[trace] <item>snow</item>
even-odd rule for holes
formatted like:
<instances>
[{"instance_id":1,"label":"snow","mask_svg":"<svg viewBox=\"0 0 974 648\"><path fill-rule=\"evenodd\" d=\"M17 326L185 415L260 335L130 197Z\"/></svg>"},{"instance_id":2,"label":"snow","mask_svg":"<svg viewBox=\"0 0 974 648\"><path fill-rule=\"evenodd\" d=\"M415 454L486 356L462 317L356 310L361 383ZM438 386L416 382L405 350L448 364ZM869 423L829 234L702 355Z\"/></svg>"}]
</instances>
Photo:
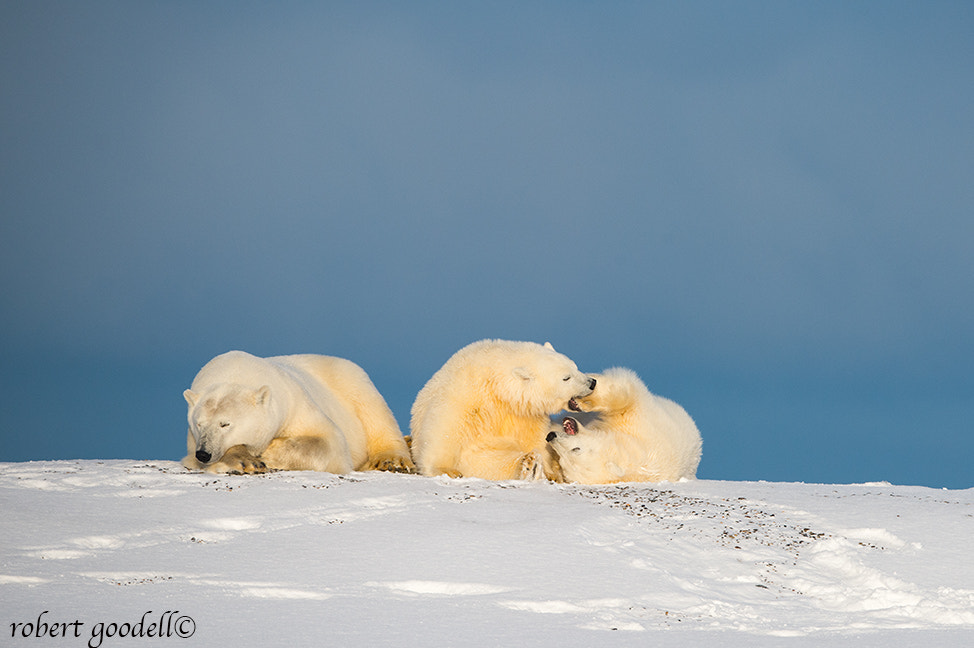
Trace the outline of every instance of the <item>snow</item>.
<instances>
[{"instance_id":1,"label":"snow","mask_svg":"<svg viewBox=\"0 0 974 648\"><path fill-rule=\"evenodd\" d=\"M5 527L0 552L0 646L194 645L397 646L593 645L732 646L813 645L888 646L891 641L942 646L966 646L974 643L974 562L966 558L974 532L974 490L953 491L885 484L839 485L716 481L598 486L437 478L380 473L329 474L292 471L252 477L194 474L169 461L59 461L0 464L0 503Z\"/></svg>"}]
</instances>

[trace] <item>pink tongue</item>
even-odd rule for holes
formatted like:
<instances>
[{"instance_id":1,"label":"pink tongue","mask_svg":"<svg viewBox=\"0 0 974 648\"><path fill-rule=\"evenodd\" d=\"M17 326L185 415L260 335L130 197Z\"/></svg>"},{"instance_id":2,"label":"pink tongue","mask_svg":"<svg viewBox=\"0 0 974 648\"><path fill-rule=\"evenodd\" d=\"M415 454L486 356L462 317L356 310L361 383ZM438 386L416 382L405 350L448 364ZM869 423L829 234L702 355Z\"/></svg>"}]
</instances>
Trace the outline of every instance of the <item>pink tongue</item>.
<instances>
[{"instance_id":1,"label":"pink tongue","mask_svg":"<svg viewBox=\"0 0 974 648\"><path fill-rule=\"evenodd\" d=\"M573 419L567 418L563 421L563 428L566 434L571 435L577 434L577 428L575 423Z\"/></svg>"}]
</instances>

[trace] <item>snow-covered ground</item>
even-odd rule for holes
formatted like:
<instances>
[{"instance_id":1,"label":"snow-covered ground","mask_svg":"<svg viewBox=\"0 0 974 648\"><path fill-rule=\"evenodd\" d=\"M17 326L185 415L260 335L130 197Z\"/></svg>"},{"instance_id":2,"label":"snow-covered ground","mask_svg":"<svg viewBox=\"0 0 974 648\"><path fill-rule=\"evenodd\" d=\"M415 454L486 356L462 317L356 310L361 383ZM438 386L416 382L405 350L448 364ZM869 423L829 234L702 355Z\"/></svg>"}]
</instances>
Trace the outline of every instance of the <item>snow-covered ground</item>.
<instances>
[{"instance_id":1,"label":"snow-covered ground","mask_svg":"<svg viewBox=\"0 0 974 648\"><path fill-rule=\"evenodd\" d=\"M248 646L643 646L888 645L974 646L974 490L952 491L884 484L838 485L704 481L651 485L588 486L444 479L379 473L337 475L292 472L257 476L194 475L169 461L62 461L0 464L0 506L4 529L0 552L1 646L223 645Z\"/></svg>"}]
</instances>

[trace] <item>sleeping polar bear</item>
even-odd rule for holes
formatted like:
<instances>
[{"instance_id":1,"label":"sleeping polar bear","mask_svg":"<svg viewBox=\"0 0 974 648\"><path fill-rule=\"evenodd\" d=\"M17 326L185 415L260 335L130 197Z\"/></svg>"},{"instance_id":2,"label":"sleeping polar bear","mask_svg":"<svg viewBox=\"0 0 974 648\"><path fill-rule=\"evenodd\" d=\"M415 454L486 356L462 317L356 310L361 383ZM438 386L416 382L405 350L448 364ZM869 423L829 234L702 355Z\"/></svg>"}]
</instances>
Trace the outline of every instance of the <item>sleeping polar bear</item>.
<instances>
[{"instance_id":1,"label":"sleeping polar bear","mask_svg":"<svg viewBox=\"0 0 974 648\"><path fill-rule=\"evenodd\" d=\"M209 361L199 372L184 396L188 406L187 456L181 461L186 468L214 473L261 473L270 470L309 470L344 474L356 470L384 470L412 473L414 468L407 445L390 409L363 369L344 358L309 354L260 358L241 351L230 351Z\"/></svg>"},{"instance_id":2,"label":"sleeping polar bear","mask_svg":"<svg viewBox=\"0 0 974 648\"><path fill-rule=\"evenodd\" d=\"M695 478L702 451L702 440L696 425L683 408L671 400L652 394L633 371L614 367L594 376L599 387L590 395L576 400L583 413L552 417L551 428L547 438L550 449L557 455L561 470L566 481L593 484L633 481L656 482Z\"/></svg>"}]
</instances>

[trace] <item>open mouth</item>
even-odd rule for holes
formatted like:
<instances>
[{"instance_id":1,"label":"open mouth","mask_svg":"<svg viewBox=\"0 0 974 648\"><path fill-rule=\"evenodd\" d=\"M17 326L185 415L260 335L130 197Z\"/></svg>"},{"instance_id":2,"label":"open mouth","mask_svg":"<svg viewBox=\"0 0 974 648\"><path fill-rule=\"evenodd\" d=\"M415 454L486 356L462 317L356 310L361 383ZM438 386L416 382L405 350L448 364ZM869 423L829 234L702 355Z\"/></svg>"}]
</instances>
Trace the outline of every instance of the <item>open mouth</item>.
<instances>
[{"instance_id":1,"label":"open mouth","mask_svg":"<svg viewBox=\"0 0 974 648\"><path fill-rule=\"evenodd\" d=\"M565 433L570 436L575 436L578 432L578 422L574 419L570 417L566 417L563 421L563 429Z\"/></svg>"},{"instance_id":2,"label":"open mouth","mask_svg":"<svg viewBox=\"0 0 974 648\"><path fill-rule=\"evenodd\" d=\"M572 411L577 411L575 412L581 411L581 410L575 398L571 398L568 403L568 409Z\"/></svg>"}]
</instances>

